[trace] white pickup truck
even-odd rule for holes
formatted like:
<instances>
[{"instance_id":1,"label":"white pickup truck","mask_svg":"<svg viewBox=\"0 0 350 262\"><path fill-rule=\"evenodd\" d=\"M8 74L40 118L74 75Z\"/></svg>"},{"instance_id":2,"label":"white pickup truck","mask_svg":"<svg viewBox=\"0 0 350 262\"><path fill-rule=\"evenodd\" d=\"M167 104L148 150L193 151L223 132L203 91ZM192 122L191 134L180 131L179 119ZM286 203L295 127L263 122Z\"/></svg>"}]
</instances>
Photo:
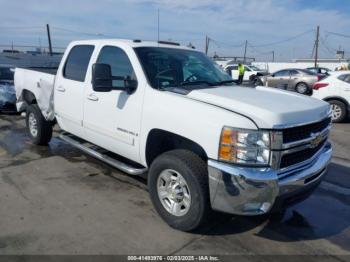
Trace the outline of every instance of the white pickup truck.
<instances>
[{"instance_id":1,"label":"white pickup truck","mask_svg":"<svg viewBox=\"0 0 350 262\"><path fill-rule=\"evenodd\" d=\"M306 198L320 182L325 174L332 154L332 149L328 139L331 124L329 104L316 99L280 90L262 87L251 88L236 86L229 75L201 52L169 42L148 42L137 40L92 40L73 42L68 46L56 75L25 69L16 69L15 78L18 111L25 111L28 133L35 144L44 145L50 143L53 125L57 123L62 131L60 137L85 152L129 174L136 175L147 174L150 197L159 215L172 227L186 231L192 230L205 223L212 210L241 215L259 215L285 209L289 205Z\"/></svg>"}]
</instances>

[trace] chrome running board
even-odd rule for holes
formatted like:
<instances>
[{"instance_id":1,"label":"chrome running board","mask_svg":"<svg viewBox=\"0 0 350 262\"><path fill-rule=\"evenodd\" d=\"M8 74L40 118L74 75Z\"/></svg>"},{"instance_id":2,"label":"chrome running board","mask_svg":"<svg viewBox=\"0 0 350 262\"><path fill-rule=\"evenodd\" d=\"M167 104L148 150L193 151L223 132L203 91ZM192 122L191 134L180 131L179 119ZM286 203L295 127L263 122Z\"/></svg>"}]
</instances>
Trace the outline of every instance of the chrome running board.
<instances>
[{"instance_id":1,"label":"chrome running board","mask_svg":"<svg viewBox=\"0 0 350 262\"><path fill-rule=\"evenodd\" d=\"M111 157L99 152L92 148L99 148L87 142L83 143L74 138L74 136L66 133L59 135L59 138L73 146L79 149L85 153L110 165L130 175L134 175L137 176L146 173L148 169L146 168L136 168L129 165Z\"/></svg>"}]
</instances>

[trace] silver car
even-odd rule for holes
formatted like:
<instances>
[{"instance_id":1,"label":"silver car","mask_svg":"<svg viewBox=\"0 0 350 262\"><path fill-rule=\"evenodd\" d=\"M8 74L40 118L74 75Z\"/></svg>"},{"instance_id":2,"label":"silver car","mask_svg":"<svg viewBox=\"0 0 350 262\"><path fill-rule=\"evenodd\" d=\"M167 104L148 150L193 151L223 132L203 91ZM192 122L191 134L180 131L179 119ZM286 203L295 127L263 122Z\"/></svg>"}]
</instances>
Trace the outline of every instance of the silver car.
<instances>
[{"instance_id":1,"label":"silver car","mask_svg":"<svg viewBox=\"0 0 350 262\"><path fill-rule=\"evenodd\" d=\"M313 84L319 81L320 77L316 74L308 70L302 69L285 69L276 72L270 75L264 76L260 78L261 82L260 84L271 87L279 88L291 91L299 92L298 93L307 95L312 93L312 88Z\"/></svg>"}]
</instances>

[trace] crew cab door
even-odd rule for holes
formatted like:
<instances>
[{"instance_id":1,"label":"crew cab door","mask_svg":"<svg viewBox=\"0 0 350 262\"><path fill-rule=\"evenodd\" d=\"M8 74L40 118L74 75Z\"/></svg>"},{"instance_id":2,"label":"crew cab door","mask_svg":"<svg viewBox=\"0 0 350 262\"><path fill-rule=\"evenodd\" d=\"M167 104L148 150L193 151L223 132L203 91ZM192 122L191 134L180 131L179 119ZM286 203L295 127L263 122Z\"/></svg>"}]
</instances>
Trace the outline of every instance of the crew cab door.
<instances>
[{"instance_id":1,"label":"crew cab door","mask_svg":"<svg viewBox=\"0 0 350 262\"><path fill-rule=\"evenodd\" d=\"M250 67L246 66L245 67L245 72L243 80L245 81L249 81L251 76L255 73Z\"/></svg>"},{"instance_id":2,"label":"crew cab door","mask_svg":"<svg viewBox=\"0 0 350 262\"><path fill-rule=\"evenodd\" d=\"M231 65L226 68L226 72L231 76L233 80L238 80L239 75L238 70L238 66L236 65Z\"/></svg>"},{"instance_id":3,"label":"crew cab door","mask_svg":"<svg viewBox=\"0 0 350 262\"><path fill-rule=\"evenodd\" d=\"M143 102L143 89L141 83L145 83L145 79L141 80L142 76L142 69L132 48L128 46L123 47L102 45L96 59L96 63L107 64L111 66L112 76L119 79L123 77L129 77L134 80L139 80L137 89L132 94L128 94L124 88L125 82L122 80L113 80L113 87L123 90L112 90L108 92L94 92L91 82L91 70L89 70L89 83L85 91L84 100L84 120L83 122L87 140L108 150L132 160L139 161L139 135L141 123L141 113ZM139 75L137 77L135 67L138 68Z\"/></svg>"},{"instance_id":4,"label":"crew cab door","mask_svg":"<svg viewBox=\"0 0 350 262\"><path fill-rule=\"evenodd\" d=\"M94 49L94 45L77 45L72 47L67 55L63 58L55 80L54 103L56 118L61 128L66 131L80 137L84 137L83 124L83 105L84 89L87 87L88 83L86 76L87 69Z\"/></svg>"}]
</instances>

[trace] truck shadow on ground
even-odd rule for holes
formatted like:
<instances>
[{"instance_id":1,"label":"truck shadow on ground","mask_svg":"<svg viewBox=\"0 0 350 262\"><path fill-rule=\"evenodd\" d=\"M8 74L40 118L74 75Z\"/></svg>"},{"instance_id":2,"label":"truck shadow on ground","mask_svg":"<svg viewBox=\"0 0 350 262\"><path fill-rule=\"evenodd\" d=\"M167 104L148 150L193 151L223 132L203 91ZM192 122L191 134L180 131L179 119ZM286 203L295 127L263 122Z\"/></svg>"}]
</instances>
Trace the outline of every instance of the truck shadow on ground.
<instances>
[{"instance_id":1,"label":"truck shadow on ground","mask_svg":"<svg viewBox=\"0 0 350 262\"><path fill-rule=\"evenodd\" d=\"M339 164L331 163L329 172L325 178L325 182L338 184L338 188L345 185L345 192L338 192L332 188L328 189L321 185L310 198L299 204L290 208L284 213L271 216L245 217L228 215L219 213L215 213L208 226L202 228L192 233L201 235L214 236L220 236L242 234L252 231L255 236L281 242L295 242L305 240L312 240L326 238L336 242L346 250L350 250L350 241L345 237L339 238L335 237L350 229L350 214L349 210L350 202L350 197L348 193L350 189L350 183L348 178L350 174L350 168ZM0 117L8 123L0 125L0 144L7 152L10 156L14 158L12 165L23 164L22 162L53 156L61 156L72 162L80 162L85 161L90 163L97 167L101 170L103 175L111 177L116 183L120 182L127 183L138 187L143 190L147 190L147 183L145 178L128 176L124 174L120 174L107 165L86 155L57 138L54 137L50 143L49 147L40 147L32 145L26 135L23 123L19 117ZM26 150L35 156L29 157L28 156L22 157L21 155Z\"/></svg>"},{"instance_id":2,"label":"truck shadow on ground","mask_svg":"<svg viewBox=\"0 0 350 262\"><path fill-rule=\"evenodd\" d=\"M276 241L287 242L294 242L308 240L326 239L335 242L346 250L350 250L350 244L349 237L344 235L350 228L350 214L349 210L350 202L350 168L336 163L330 163L329 171L324 180L316 191L306 200L294 206L289 207L286 211L278 214L249 217L223 215L227 218L221 220L221 222L209 229L203 229L195 233L207 235L226 235L239 234L251 231L258 237Z\"/></svg>"}]
</instances>

